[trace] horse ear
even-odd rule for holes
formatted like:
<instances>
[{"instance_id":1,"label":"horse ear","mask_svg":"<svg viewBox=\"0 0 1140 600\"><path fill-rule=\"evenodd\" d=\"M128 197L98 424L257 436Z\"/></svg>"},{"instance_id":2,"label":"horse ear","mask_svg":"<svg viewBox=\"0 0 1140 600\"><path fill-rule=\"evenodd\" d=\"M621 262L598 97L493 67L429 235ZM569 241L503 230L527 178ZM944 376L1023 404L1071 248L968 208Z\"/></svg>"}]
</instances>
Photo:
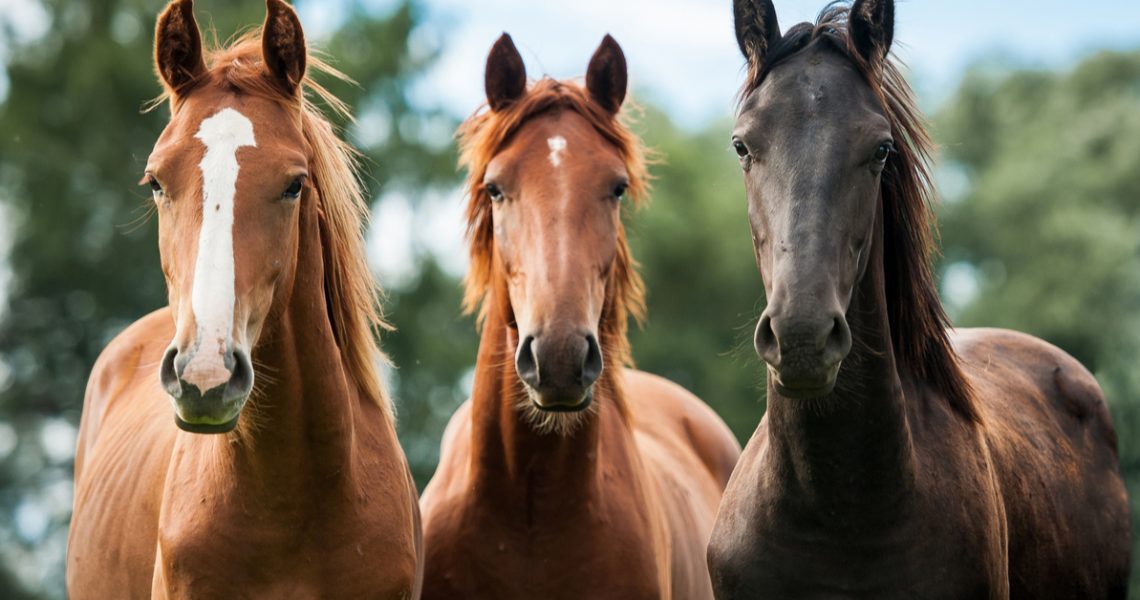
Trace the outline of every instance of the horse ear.
<instances>
[{"instance_id":1,"label":"horse ear","mask_svg":"<svg viewBox=\"0 0 1140 600\"><path fill-rule=\"evenodd\" d=\"M173 0L158 18L155 35L155 65L161 79L172 91L177 93L206 73L200 33L193 14L193 0Z\"/></svg>"},{"instance_id":2,"label":"horse ear","mask_svg":"<svg viewBox=\"0 0 1140 600\"><path fill-rule=\"evenodd\" d=\"M523 61L510 35L504 32L492 47L487 60L485 74L485 90L490 108L494 111L501 110L522 97L526 88L526 73Z\"/></svg>"},{"instance_id":3,"label":"horse ear","mask_svg":"<svg viewBox=\"0 0 1140 600\"><path fill-rule=\"evenodd\" d=\"M294 10L282 0L267 0L267 16L262 32L262 49L263 59L270 73L286 93L292 95L298 92L305 75L307 51L301 23Z\"/></svg>"},{"instance_id":4,"label":"horse ear","mask_svg":"<svg viewBox=\"0 0 1140 600\"><path fill-rule=\"evenodd\" d=\"M628 79L626 59L620 46L613 37L607 34L591 58L586 75L586 86L591 98L610 113L617 113L626 95Z\"/></svg>"},{"instance_id":5,"label":"horse ear","mask_svg":"<svg viewBox=\"0 0 1140 600\"><path fill-rule=\"evenodd\" d=\"M736 35L739 47L753 71L757 71L768 53L781 38L781 34L774 6L770 0L734 0L734 21Z\"/></svg>"},{"instance_id":6,"label":"horse ear","mask_svg":"<svg viewBox=\"0 0 1140 600\"><path fill-rule=\"evenodd\" d=\"M851 7L849 18L849 30L854 47L869 63L876 64L885 59L889 51L893 37L894 13L894 0L857 0Z\"/></svg>"}]
</instances>

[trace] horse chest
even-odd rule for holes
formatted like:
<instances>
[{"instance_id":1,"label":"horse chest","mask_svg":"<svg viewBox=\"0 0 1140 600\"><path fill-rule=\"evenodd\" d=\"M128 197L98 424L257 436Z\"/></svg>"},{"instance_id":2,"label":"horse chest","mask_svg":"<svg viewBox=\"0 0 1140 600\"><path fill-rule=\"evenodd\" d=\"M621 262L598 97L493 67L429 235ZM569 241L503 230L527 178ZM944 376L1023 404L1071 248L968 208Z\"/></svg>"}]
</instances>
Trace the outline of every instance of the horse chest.
<instances>
[{"instance_id":1,"label":"horse chest","mask_svg":"<svg viewBox=\"0 0 1140 600\"><path fill-rule=\"evenodd\" d=\"M321 510L303 512L259 513L249 504L238 501L224 503L200 502L200 509L186 509L175 518L165 511L159 534L155 587L165 590L170 597L232 597L237 593L250 597L295 598L372 597L383 591L382 597L410 597L416 570L416 559L410 538L411 526L360 514L346 506L330 505Z\"/></svg>"},{"instance_id":2,"label":"horse chest","mask_svg":"<svg viewBox=\"0 0 1140 600\"><path fill-rule=\"evenodd\" d=\"M717 598L999 598L1006 594L1004 570L1005 559L1001 543L993 533L1001 529L992 519L994 512L986 493L962 493L965 489L980 490L980 486L956 484L957 494L923 486L907 499L887 510L839 500L829 509L808 508L804 498L791 497L763 475L763 468L741 464L732 486L747 488L751 493L733 495L749 501L724 503L709 546L709 563ZM941 477L955 478L944 469Z\"/></svg>"},{"instance_id":3,"label":"horse chest","mask_svg":"<svg viewBox=\"0 0 1140 600\"><path fill-rule=\"evenodd\" d=\"M519 521L516 512L501 505L487 506L456 505L437 512L448 515L427 531L425 542L427 553L424 599L447 599L463 597L508 598L574 598L655 599L667 598L669 576L647 531L630 523L638 519L614 516L602 507L582 513L551 515L539 510L531 523Z\"/></svg>"}]
</instances>

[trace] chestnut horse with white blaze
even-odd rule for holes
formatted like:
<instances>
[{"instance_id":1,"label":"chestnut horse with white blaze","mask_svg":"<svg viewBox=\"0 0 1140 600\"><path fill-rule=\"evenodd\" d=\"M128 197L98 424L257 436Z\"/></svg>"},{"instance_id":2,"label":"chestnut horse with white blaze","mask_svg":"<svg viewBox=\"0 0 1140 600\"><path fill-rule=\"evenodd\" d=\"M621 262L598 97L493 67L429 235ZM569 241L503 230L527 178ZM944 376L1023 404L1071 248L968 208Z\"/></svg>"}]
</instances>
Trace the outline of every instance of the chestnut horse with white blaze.
<instances>
[{"instance_id":1,"label":"chestnut horse with white blaze","mask_svg":"<svg viewBox=\"0 0 1140 600\"><path fill-rule=\"evenodd\" d=\"M422 541L415 487L396 437L390 402L379 378L377 290L365 262L361 226L367 208L357 179L355 155L305 95L306 89L346 116L345 107L306 75L306 65L325 72L331 69L309 56L295 11L280 0L268 0L265 27L220 50L204 52L190 0L175 0L157 20L155 59L172 114L147 163L145 181L152 189L159 219L159 246L171 305L137 321L110 343L96 363L87 389L75 463L76 497L69 538L67 582L71 598L231 598L238 597L417 598L422 577Z\"/></svg>"},{"instance_id":2,"label":"chestnut horse with white blaze","mask_svg":"<svg viewBox=\"0 0 1140 600\"><path fill-rule=\"evenodd\" d=\"M756 349L768 366L768 410L744 452L726 491L708 553L717 598L946 598L1124 598L1128 588L1130 540L1128 500L1119 470L1115 435L1103 394L1090 372L1064 351L1026 334L994 329L949 330L931 267L934 192L928 164L931 144L906 82L888 55L893 36L894 4L891 0L857 0L852 6L828 5L816 23L800 23L781 36L771 0L734 0L736 33L749 67L732 137L745 177L754 250L769 301L756 330Z\"/></svg>"},{"instance_id":3,"label":"chestnut horse with white blaze","mask_svg":"<svg viewBox=\"0 0 1140 600\"><path fill-rule=\"evenodd\" d=\"M453 416L444 436L440 466L423 496L426 556L424 598L621 598L712 598L704 552L723 488L739 454L739 446L723 422L701 401L670 381L628 368L627 318L643 311L642 286L625 240L621 217L624 196L641 197L646 177L640 143L617 118L626 92L626 63L620 47L607 35L590 62L585 85L545 78L528 87L523 61L505 33L489 53L485 78L489 109L473 116L460 129L462 163L468 170L470 269L467 281L467 309L480 309L482 331L472 396Z\"/></svg>"}]
</instances>

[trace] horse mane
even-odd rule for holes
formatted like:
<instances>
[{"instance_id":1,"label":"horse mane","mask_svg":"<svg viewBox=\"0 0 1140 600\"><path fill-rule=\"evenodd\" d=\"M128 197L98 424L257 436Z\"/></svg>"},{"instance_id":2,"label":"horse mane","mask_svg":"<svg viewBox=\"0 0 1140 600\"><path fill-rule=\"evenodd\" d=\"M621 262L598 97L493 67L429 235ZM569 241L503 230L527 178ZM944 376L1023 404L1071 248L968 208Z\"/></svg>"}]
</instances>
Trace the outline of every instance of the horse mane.
<instances>
[{"instance_id":1,"label":"horse mane","mask_svg":"<svg viewBox=\"0 0 1140 600\"><path fill-rule=\"evenodd\" d=\"M394 409L379 373L379 366L388 361L376 342L379 330L389 328L382 315L379 304L381 292L367 264L363 231L369 216L369 208L360 177L360 153L340 138L317 104L317 99L339 117L351 122L352 116L347 105L312 78L314 74L325 75L344 81L352 80L310 52L306 58L307 70L302 82L302 93L288 97L267 74L263 65L260 27L240 35L228 45L217 45L204 53L209 74L193 86L209 82L277 102L298 112L302 134L313 151L310 176L317 191L319 216L324 259L326 304L335 339L350 378L366 396L376 403L390 416L394 416ZM169 98L175 105L179 100L169 89L155 103Z\"/></svg>"},{"instance_id":2,"label":"horse mane","mask_svg":"<svg viewBox=\"0 0 1140 600\"><path fill-rule=\"evenodd\" d=\"M468 171L465 187L468 200L466 211L470 264L465 281L464 309L469 314L478 312L479 324L485 322L491 289L496 275L503 276L495 264L491 200L484 187L483 182L488 164L532 117L561 110L570 110L585 118L604 139L615 146L624 162L629 176L629 195L636 208L644 198L649 184L643 144L621 120L590 99L588 92L580 84L546 77L532 83L523 97L498 111L490 111L485 105L462 123L457 132L460 151L459 164ZM611 273L599 330L600 343L608 360L621 365L633 365L627 335L629 316L641 322L645 312L645 290L627 242L624 227L619 220L616 258Z\"/></svg>"},{"instance_id":3,"label":"horse mane","mask_svg":"<svg viewBox=\"0 0 1140 600\"><path fill-rule=\"evenodd\" d=\"M849 6L834 1L822 10L815 23L801 23L794 26L771 48L762 65L750 67L747 81L739 94L738 111L748 96L759 87L773 67L817 41L827 44L854 64L879 99L894 135L896 152L889 160L882 174L881 197L883 207L885 292L892 345L900 368L937 389L957 412L970 421L980 420L971 390L949 338L950 320L943 308L933 273L932 260L937 252L937 226L934 210L937 194L931 175L930 161L934 146L910 88L894 59L889 58L872 65L856 49L848 30Z\"/></svg>"}]
</instances>

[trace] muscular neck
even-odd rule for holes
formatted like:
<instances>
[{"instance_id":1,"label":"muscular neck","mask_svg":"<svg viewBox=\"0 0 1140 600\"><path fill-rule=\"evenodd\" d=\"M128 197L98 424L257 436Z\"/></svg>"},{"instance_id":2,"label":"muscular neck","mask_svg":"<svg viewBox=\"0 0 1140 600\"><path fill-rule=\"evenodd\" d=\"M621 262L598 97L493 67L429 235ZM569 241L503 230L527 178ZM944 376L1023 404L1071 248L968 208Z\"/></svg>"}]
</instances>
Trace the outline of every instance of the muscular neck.
<instances>
[{"instance_id":1,"label":"muscular neck","mask_svg":"<svg viewBox=\"0 0 1140 600\"><path fill-rule=\"evenodd\" d=\"M364 411L366 420L383 423L387 416L370 400L364 399L347 373L333 333L325 296L323 254L315 207L313 202L302 208L296 273L290 294L281 294L270 312L253 355L257 384L234 433L221 436L181 435L181 441L210 462L221 477L232 480L235 493L262 499L279 497L284 501L298 498L297 489L329 489L331 483L351 481L354 476L353 451Z\"/></svg>"},{"instance_id":2,"label":"muscular neck","mask_svg":"<svg viewBox=\"0 0 1140 600\"><path fill-rule=\"evenodd\" d=\"M906 397L893 354L885 296L882 247L882 223L878 222L867 270L857 285L847 315L853 338L852 351L841 366L834 393L820 400L800 400L780 397L770 382L768 389L768 422L771 460L766 463L783 509L793 514L788 526L806 523L825 526L837 533L836 529L873 529L883 522L892 523L913 489L914 459L909 426L906 416Z\"/></svg>"}]
</instances>

